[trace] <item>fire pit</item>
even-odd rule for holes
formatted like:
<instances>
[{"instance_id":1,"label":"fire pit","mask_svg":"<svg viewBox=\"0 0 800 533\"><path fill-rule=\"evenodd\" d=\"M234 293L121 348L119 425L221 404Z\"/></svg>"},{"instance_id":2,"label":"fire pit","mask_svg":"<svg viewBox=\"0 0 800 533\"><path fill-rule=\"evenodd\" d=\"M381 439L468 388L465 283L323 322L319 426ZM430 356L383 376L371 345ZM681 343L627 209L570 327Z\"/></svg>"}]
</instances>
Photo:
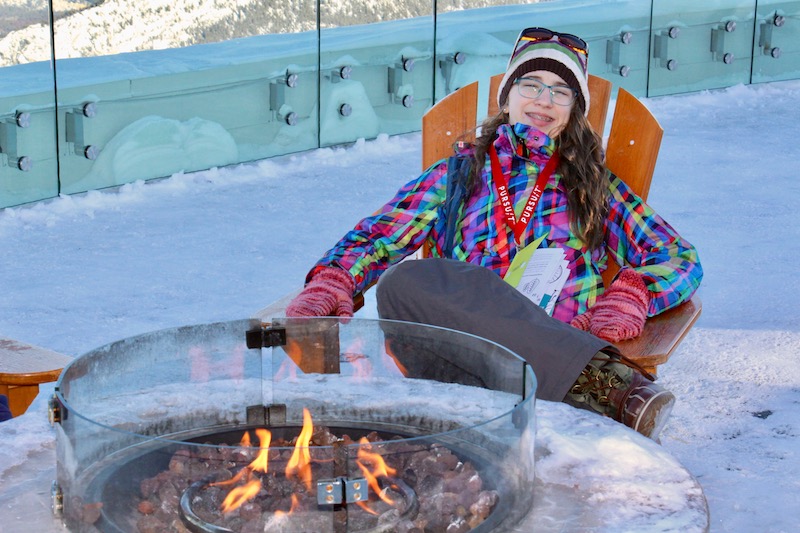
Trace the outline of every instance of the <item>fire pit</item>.
<instances>
[{"instance_id":1,"label":"fire pit","mask_svg":"<svg viewBox=\"0 0 800 533\"><path fill-rule=\"evenodd\" d=\"M452 330L394 321L319 318L276 320L267 324L239 321L170 329L116 342L80 356L63 371L51 411L57 425L57 480L53 488L54 499L70 531L151 532L287 532L439 533L513 531L530 512L534 490L534 374L517 355L489 341Z\"/></svg>"}]
</instances>

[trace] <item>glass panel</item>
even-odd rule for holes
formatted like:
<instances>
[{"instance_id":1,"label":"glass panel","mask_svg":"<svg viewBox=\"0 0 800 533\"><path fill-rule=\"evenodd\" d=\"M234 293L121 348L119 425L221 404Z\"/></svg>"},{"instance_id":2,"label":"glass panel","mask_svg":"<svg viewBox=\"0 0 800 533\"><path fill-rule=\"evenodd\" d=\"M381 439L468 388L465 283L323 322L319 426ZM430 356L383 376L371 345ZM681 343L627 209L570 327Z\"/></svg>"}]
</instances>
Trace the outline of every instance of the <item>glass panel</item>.
<instances>
[{"instance_id":1,"label":"glass panel","mask_svg":"<svg viewBox=\"0 0 800 533\"><path fill-rule=\"evenodd\" d=\"M395 134L420 130L421 117L432 102L433 21L431 4L420 3L376 4L370 1L360 0L353 2L323 2L320 8L320 85L321 89L320 142L322 146L354 141L359 138L374 138L380 133Z\"/></svg>"},{"instance_id":2,"label":"glass panel","mask_svg":"<svg viewBox=\"0 0 800 533\"><path fill-rule=\"evenodd\" d=\"M445 531L454 519L477 530L509 531L527 517L533 503L536 377L522 359L493 342L451 330L403 322L351 319L317 318L274 320L270 326L241 321L169 329L119 341L80 356L63 371L56 390L61 416L57 424L58 487L62 491L64 517L71 531L186 531L181 524L193 524L192 531L310 531L319 532L409 531L421 522L432 531ZM461 505L465 510L454 518L453 505Z\"/></svg>"},{"instance_id":3,"label":"glass panel","mask_svg":"<svg viewBox=\"0 0 800 533\"><path fill-rule=\"evenodd\" d=\"M0 12L0 208L58 195L53 79L50 56L48 0L4 3Z\"/></svg>"},{"instance_id":4,"label":"glass panel","mask_svg":"<svg viewBox=\"0 0 800 533\"><path fill-rule=\"evenodd\" d=\"M458 0L446 0L438 3L437 32L437 57L436 96L438 100L458 88L474 81L479 81L478 117L485 116L488 97L488 80L494 75L504 72L507 61L519 32L526 26L541 26L578 35L588 42L590 51L589 68L590 73L609 79L617 86L622 86L634 93L643 94L646 90L650 4L635 1L586 3L582 0L570 0L546 2L515 2L511 5L504 0L468 2L469 8L487 6L480 9L463 9L465 2Z\"/></svg>"},{"instance_id":5,"label":"glass panel","mask_svg":"<svg viewBox=\"0 0 800 533\"><path fill-rule=\"evenodd\" d=\"M267 157L317 147L317 60L316 1L299 0L291 10L267 0L217 2L204 10L180 11L171 1L140 2L135 16L125 11L127 4L102 2L57 23L55 35L60 113L59 117L62 191L69 193Z\"/></svg>"},{"instance_id":6,"label":"glass panel","mask_svg":"<svg viewBox=\"0 0 800 533\"><path fill-rule=\"evenodd\" d=\"M758 4L755 29L756 33L754 43L752 82L765 82L800 78L800 2L794 1L789 2L785 1L759 0Z\"/></svg>"},{"instance_id":7,"label":"glass panel","mask_svg":"<svg viewBox=\"0 0 800 533\"><path fill-rule=\"evenodd\" d=\"M261 406L261 349L248 350L244 342L249 320L164 330L112 343L76 358L64 371L59 380L58 395L62 405L62 421L58 426L58 479L65 496L65 518L72 531L96 531L91 524L99 519L86 513L97 511L109 525L103 531L120 531L113 526L123 519L116 514L122 506L131 511L131 497L117 497L121 484L138 488L143 479L156 474L158 468L170 466L170 456L177 450L171 439L195 442L212 428L219 429L241 427L247 424L249 406Z\"/></svg>"},{"instance_id":8,"label":"glass panel","mask_svg":"<svg viewBox=\"0 0 800 533\"><path fill-rule=\"evenodd\" d=\"M653 0L653 27L648 96L654 96L723 87L749 82L752 57L754 0L719 0L711 2L698 2L691 0Z\"/></svg>"}]
</instances>

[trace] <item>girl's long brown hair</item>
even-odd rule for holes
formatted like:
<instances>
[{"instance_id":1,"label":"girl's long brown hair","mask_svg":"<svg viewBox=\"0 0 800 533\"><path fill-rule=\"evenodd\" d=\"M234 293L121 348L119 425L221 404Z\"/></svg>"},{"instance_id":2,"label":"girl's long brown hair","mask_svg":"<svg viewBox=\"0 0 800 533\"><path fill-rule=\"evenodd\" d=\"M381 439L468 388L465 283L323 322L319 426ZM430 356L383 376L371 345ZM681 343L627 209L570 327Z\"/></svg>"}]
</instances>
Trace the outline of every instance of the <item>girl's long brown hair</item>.
<instances>
[{"instance_id":1,"label":"girl's long brown hair","mask_svg":"<svg viewBox=\"0 0 800 533\"><path fill-rule=\"evenodd\" d=\"M559 173L567 194L567 203L573 231L590 250L601 247L604 241L604 222L608 212L608 177L607 170L603 162L604 155L600 136L593 130L578 106L573 106L568 124L557 137L556 144L560 156ZM468 190L472 192L477 190L489 147L497 137L496 131L501 124L508 123L509 115L502 111L495 116L487 118L480 127L480 134L475 140L474 162L472 166Z\"/></svg>"}]
</instances>

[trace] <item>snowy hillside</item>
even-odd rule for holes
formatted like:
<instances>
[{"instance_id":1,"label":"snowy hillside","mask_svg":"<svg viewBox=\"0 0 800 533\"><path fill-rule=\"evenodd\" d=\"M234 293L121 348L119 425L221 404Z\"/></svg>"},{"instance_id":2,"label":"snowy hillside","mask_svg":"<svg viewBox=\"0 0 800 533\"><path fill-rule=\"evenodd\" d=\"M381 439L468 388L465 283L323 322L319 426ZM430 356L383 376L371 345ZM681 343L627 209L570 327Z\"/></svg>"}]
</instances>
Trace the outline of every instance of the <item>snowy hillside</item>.
<instances>
[{"instance_id":1,"label":"snowy hillside","mask_svg":"<svg viewBox=\"0 0 800 533\"><path fill-rule=\"evenodd\" d=\"M316 29L316 0L180 0L108 0L101 2L78 0L54 0L56 54L58 58L87 57L145 50L163 49L271 33L292 33ZM50 60L50 43L45 0L5 0L0 16L0 66ZM321 0L321 26L326 28L431 15L432 0L407 0L400 2L389 0ZM446 11L494 5L527 3L510 0L494 1L482 0L455 0L440 3L439 10Z\"/></svg>"}]
</instances>

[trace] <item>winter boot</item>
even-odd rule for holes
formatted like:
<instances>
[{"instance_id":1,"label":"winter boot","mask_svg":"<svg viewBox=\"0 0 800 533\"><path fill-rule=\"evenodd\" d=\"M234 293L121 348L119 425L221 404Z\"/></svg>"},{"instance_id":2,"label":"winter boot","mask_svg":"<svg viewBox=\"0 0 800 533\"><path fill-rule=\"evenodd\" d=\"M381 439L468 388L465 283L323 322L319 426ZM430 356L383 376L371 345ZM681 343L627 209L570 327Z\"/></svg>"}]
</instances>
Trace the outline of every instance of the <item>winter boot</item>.
<instances>
[{"instance_id":1,"label":"winter boot","mask_svg":"<svg viewBox=\"0 0 800 533\"><path fill-rule=\"evenodd\" d=\"M655 384L649 375L634 364L616 355L611 355L600 352L593 358L578 378L565 399L566 403L579 407L585 407L609 417L656 441L668 418L675 401L674 395L659 385Z\"/></svg>"}]
</instances>

